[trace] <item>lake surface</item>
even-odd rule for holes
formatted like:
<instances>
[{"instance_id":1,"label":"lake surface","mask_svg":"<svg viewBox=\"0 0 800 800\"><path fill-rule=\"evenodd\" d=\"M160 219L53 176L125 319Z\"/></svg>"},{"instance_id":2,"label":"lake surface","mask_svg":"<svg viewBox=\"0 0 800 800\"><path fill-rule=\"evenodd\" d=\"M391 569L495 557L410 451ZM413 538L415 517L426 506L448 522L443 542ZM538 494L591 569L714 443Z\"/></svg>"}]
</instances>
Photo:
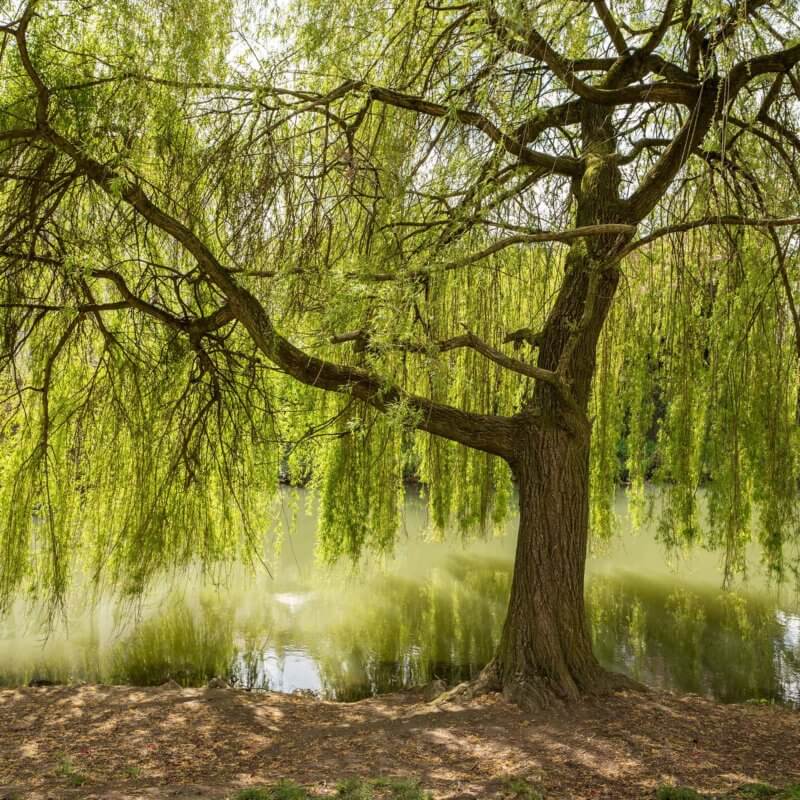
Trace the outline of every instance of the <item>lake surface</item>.
<instances>
[{"instance_id":1,"label":"lake surface","mask_svg":"<svg viewBox=\"0 0 800 800\"><path fill-rule=\"evenodd\" d=\"M407 501L405 529L392 559L369 558L356 570L346 564L326 569L314 560L314 513L301 509L294 533L283 532L283 546L269 576L233 567L227 581L216 585L192 575L166 581L134 612L108 601L89 608L72 603L66 624L60 624L45 638L45 630L21 604L0 625L0 684L19 685L34 679L151 685L173 679L184 685L201 685L217 674L246 687L287 692L307 690L328 698L350 700L443 678L450 683L474 676L490 658L500 633L509 589L515 536L513 520L501 535L465 542L455 537L443 542L430 541L423 504L411 493ZM725 592L719 556L700 550L669 559L650 528L633 532L623 496L617 502L620 534L612 541L595 547L589 565L587 604L596 653L602 663L653 686L697 693L726 702L773 701L800 706L800 604L794 589L768 587L754 554L748 580ZM277 519L290 516L288 500ZM272 536L286 526L279 521Z\"/></svg>"}]
</instances>

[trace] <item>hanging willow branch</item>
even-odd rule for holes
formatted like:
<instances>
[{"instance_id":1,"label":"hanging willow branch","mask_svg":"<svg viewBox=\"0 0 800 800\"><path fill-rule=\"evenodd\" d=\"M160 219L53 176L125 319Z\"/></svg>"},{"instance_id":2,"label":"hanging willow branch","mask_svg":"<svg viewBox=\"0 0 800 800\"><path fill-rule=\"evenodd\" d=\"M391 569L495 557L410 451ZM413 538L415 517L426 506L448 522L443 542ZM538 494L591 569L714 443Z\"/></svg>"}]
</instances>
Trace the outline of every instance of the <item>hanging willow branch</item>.
<instances>
[{"instance_id":1,"label":"hanging willow branch","mask_svg":"<svg viewBox=\"0 0 800 800\"><path fill-rule=\"evenodd\" d=\"M369 1L352 4L347 27L332 4L298 9L293 37L300 55L274 54L241 66L231 55L229 6L202 0L180 24L156 4L78 4L35 0L0 22L7 43L0 56L0 367L0 503L9 513L0 534L0 604L26 583L61 596L69 582L69 552L81 552L96 573L138 594L160 568L260 551L267 490L283 475L316 482L324 496L325 548L357 557L363 546L389 547L398 523L403 477L411 469L428 484L434 524L476 529L502 520L530 431L553 428L573 441L595 436L592 467L599 503L622 471L639 487L655 475L671 488L664 539L676 544L697 536L697 486L707 485L714 510L708 541L725 549L734 570L749 536L759 535L769 564L780 574L794 519L795 453L798 360L796 255L800 33L789 6L752 4L706 16L690 2L643 9L624 3L549 4L518 13L490 3L437 7L411 1L386 18ZM356 31L371 30L384 56L376 62ZM751 500L765 522L755 535L744 523Z\"/></svg>"}]
</instances>

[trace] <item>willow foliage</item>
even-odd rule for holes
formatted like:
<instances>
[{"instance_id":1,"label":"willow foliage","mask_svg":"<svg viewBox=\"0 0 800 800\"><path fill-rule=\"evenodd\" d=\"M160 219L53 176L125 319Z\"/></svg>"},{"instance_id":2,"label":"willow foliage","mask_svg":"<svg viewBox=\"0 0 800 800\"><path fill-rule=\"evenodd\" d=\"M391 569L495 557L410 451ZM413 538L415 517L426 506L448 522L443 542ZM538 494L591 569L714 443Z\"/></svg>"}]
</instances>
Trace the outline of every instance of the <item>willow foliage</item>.
<instances>
[{"instance_id":1,"label":"willow foliage","mask_svg":"<svg viewBox=\"0 0 800 800\"><path fill-rule=\"evenodd\" d=\"M288 9L248 3L123 0L91 5L43 0L24 7L2 2L4 36L0 66L0 324L3 340L0 384L0 604L26 588L36 596L61 600L76 570L137 595L160 569L260 554L278 478L311 483L322 494L320 545L324 556L357 558L365 547L389 550L401 524L404 479L413 473L423 482L435 530L482 531L504 520L512 505L512 474L503 459L420 430L425 414L415 397L482 415L515 415L529 401L535 381L469 347L441 346L466 332L522 361L534 357L533 340L506 340L511 330L541 331L564 276L564 243L525 241L531 231L574 227L569 177L528 170L456 111L463 105L488 110L502 131L541 120L559 96L540 69L524 69L474 5L437 9L416 0L335 4L321 0ZM615 488L624 478L640 513L647 512L650 479L665 487L660 531L670 547L695 542L722 550L729 575L744 571L747 546L755 539L777 577L794 563L797 532L798 339L792 311L798 280L795 229L712 226L660 238L622 261L623 281L600 341L592 398L592 528L599 537L612 533ZM708 156L688 162L641 234L679 218L727 214L790 216L799 212L790 169L765 138L741 137L733 171ZM247 327L231 319L223 294L177 237L131 204L133 185L206 247L302 351L378 376L390 401L379 411L346 391L321 393L266 356ZM585 3L500 4L511 21L546 20L551 40L569 59L599 56L609 44ZM752 40L737 34L719 52L715 70L770 49L775 25L785 41L796 35L791 1L769 12ZM23 131L35 128L44 103L19 44L20 20L26 19L28 58L47 88L47 123L61 138ZM633 29L654 24L654 11L639 1L617 4ZM421 113L397 95L368 93L385 85L412 98L432 97L447 113ZM698 26L729 12L727 3L695 3ZM733 129L722 119L707 152L726 154ZM623 166L623 182L631 185L653 165L646 157ZM555 131L547 144L563 158L578 146ZM656 108L654 126L673 136L679 124ZM668 32L659 52L672 53L679 39ZM797 100L782 99L782 113L795 119ZM517 233L519 242L491 250L500 237ZM744 96L735 114L757 101Z\"/></svg>"}]
</instances>

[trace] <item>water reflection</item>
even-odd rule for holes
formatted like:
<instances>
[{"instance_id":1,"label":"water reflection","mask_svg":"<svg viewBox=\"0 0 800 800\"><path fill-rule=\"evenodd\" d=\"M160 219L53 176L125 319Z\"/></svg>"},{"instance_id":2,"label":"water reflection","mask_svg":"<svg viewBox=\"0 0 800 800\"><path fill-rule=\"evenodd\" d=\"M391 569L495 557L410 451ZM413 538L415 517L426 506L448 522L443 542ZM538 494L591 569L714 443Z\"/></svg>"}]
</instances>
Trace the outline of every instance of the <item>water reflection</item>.
<instances>
[{"instance_id":1,"label":"water reflection","mask_svg":"<svg viewBox=\"0 0 800 800\"><path fill-rule=\"evenodd\" d=\"M427 542L420 518L392 563L368 565L356 574L345 568L323 572L313 562L313 518L308 517L279 564L274 579L236 574L224 592L189 580L165 590L144 606L140 620L125 619L109 604L90 611L76 607L68 630L57 630L45 644L37 636L38 628L21 609L0 625L0 683L13 685L38 680L159 684L170 678L184 685L201 685L217 674L243 686L286 691L307 690L332 699L351 700L440 678L452 683L474 676L492 655L500 633L510 582L513 535L468 545ZM779 597L756 580L736 591L721 591L717 563L701 553L678 565L665 566L663 553L646 533L636 537L628 531L610 551L592 558L587 586L587 606L597 655L604 664L652 685L699 693L725 701L759 699L800 704L800 615L795 597ZM411 523L420 509L410 507Z\"/></svg>"},{"instance_id":2,"label":"water reflection","mask_svg":"<svg viewBox=\"0 0 800 800\"><path fill-rule=\"evenodd\" d=\"M106 671L111 683L142 685L153 685L172 679L186 686L203 684L211 677L228 674L237 653L231 609L228 603L217 603L211 595L202 595L198 608L192 608L181 596L176 596L166 607L162 614L144 621L111 649Z\"/></svg>"},{"instance_id":3,"label":"water reflection","mask_svg":"<svg viewBox=\"0 0 800 800\"><path fill-rule=\"evenodd\" d=\"M591 581L587 595L595 651L603 663L621 669L647 684L707 695L726 702L760 699L799 704L800 643L794 632L800 628L800 616L779 610L764 597L649 581L629 574L614 580L604 578Z\"/></svg>"}]
</instances>

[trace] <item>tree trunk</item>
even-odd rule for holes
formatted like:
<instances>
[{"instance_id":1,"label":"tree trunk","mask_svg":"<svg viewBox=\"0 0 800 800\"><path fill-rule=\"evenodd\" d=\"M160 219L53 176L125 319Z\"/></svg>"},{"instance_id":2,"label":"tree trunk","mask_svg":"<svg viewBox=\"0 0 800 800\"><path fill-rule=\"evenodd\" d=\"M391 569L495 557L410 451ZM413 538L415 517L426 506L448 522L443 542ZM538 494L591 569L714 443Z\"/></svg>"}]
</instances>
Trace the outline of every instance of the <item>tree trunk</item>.
<instances>
[{"instance_id":1,"label":"tree trunk","mask_svg":"<svg viewBox=\"0 0 800 800\"><path fill-rule=\"evenodd\" d=\"M574 243L565 259L563 281L539 338L538 366L561 375L567 383L572 402L565 403L563 394L546 382L538 382L518 418L520 425L511 463L518 481L520 522L509 607L496 657L483 673L475 688L500 690L515 703L525 706L540 706L556 701L569 701L635 684L600 667L593 654L584 605L584 575L589 532L589 453L591 430L588 409L599 337L620 280L614 256L628 239L612 234ZM628 222L621 207L618 192L620 181L612 116L607 109L586 104L582 121L586 171L573 185L577 225Z\"/></svg>"},{"instance_id":2,"label":"tree trunk","mask_svg":"<svg viewBox=\"0 0 800 800\"><path fill-rule=\"evenodd\" d=\"M555 700L571 701L583 695L608 690L613 682L594 657L586 619L584 601L584 574L588 537L589 434L577 435L557 426L531 431L516 467L519 490L520 523L509 607L498 651L490 670L505 695L521 705L545 705Z\"/></svg>"},{"instance_id":3,"label":"tree trunk","mask_svg":"<svg viewBox=\"0 0 800 800\"><path fill-rule=\"evenodd\" d=\"M584 602L584 576L589 533L589 455L591 428L587 413L598 339L618 282L618 272L590 260L579 247L567 258L567 278L543 333L538 365L555 370L573 332L584 321L570 356L568 377L578 413L568 411L550 386L539 383L523 415L512 466L518 483L520 522L509 607L496 657L482 677L483 685L501 689L509 699L523 706L543 706L555 701L570 701L589 694L602 694L624 686L634 686L633 682L602 669L593 655ZM596 269L598 277L592 294L588 275ZM583 313L589 303L589 319Z\"/></svg>"},{"instance_id":4,"label":"tree trunk","mask_svg":"<svg viewBox=\"0 0 800 800\"><path fill-rule=\"evenodd\" d=\"M480 678L481 689L497 688L516 704L535 708L559 701L568 702L586 695L607 693L619 688L636 686L635 682L601 668L593 654L584 604L584 576L589 533L589 455L591 428L587 413L598 339L620 277L617 270L592 260L580 246L573 249L567 259L565 281L542 335L538 365L555 371L564 352L570 353L567 375L577 409L567 409L551 386L539 382L523 414L512 464L518 484L520 521L509 607L496 657ZM592 290L589 276L594 269L597 278ZM573 331L578 338L571 346L568 342Z\"/></svg>"}]
</instances>

